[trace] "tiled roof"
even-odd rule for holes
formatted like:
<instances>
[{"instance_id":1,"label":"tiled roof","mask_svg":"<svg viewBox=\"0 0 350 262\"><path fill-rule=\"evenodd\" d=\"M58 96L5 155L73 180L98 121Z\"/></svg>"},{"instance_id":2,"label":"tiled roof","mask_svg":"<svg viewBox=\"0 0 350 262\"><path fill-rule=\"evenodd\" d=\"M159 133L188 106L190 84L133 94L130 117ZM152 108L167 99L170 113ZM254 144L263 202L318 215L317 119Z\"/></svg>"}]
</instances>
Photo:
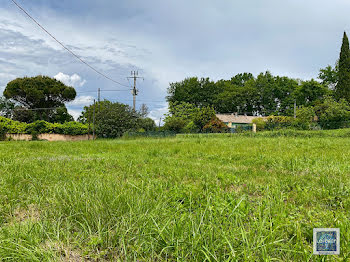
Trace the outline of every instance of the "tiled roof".
<instances>
[{"instance_id":1,"label":"tiled roof","mask_svg":"<svg viewBox=\"0 0 350 262\"><path fill-rule=\"evenodd\" d=\"M258 116L249 116L230 114L216 114L216 115L222 122L229 123L238 123L247 124L251 124L254 119L259 118Z\"/></svg>"}]
</instances>

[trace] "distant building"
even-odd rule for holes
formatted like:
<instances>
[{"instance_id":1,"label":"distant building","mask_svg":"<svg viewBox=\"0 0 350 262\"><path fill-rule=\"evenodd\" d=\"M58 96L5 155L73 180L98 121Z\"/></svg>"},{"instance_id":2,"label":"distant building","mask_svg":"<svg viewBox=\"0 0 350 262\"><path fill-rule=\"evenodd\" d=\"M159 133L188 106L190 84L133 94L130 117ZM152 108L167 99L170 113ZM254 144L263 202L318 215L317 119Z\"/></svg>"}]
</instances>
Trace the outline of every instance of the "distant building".
<instances>
[{"instance_id":1,"label":"distant building","mask_svg":"<svg viewBox=\"0 0 350 262\"><path fill-rule=\"evenodd\" d=\"M216 114L217 118L219 119L227 125L231 130L233 133L238 128L240 128L244 130L252 130L252 121L257 118L261 118L258 116L254 116L238 115L237 113L234 113L230 114Z\"/></svg>"}]
</instances>

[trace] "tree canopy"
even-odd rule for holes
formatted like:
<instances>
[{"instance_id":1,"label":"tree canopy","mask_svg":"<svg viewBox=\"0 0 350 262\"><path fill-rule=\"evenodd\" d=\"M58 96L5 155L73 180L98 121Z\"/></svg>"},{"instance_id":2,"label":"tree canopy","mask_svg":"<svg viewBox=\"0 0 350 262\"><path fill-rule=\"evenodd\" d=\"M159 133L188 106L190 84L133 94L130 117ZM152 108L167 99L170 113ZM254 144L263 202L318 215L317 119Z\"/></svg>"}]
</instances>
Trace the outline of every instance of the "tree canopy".
<instances>
[{"instance_id":1,"label":"tree canopy","mask_svg":"<svg viewBox=\"0 0 350 262\"><path fill-rule=\"evenodd\" d=\"M208 106L213 108L218 113L232 113L236 112L240 114L255 115L292 115L294 110L294 102L296 101L298 106L312 104L331 92L327 86L314 80L302 81L286 77L274 76L268 71L255 77L251 73L238 74L229 80L220 80L216 82L211 81L207 78L197 79L199 78L189 78L182 81L170 84L167 100L171 104L185 102L197 107L203 108ZM170 106L170 113L173 108Z\"/></svg>"},{"instance_id":2,"label":"tree canopy","mask_svg":"<svg viewBox=\"0 0 350 262\"><path fill-rule=\"evenodd\" d=\"M32 122L36 120L45 120L50 122L61 121L69 121L73 118L68 113L65 107L65 103L69 102L75 99L76 95L76 90L72 87L70 87L55 79L45 76L38 76L34 77L30 77L18 78L8 83L3 93L4 97L16 103L17 110L17 114L26 119L20 119L26 122ZM26 108L31 112L25 112ZM30 111L34 109L36 111ZM23 116L25 113L26 117Z\"/></svg>"},{"instance_id":3,"label":"tree canopy","mask_svg":"<svg viewBox=\"0 0 350 262\"><path fill-rule=\"evenodd\" d=\"M96 133L99 137L110 138L114 138L122 136L125 132L142 130L143 131L152 131L156 129L155 123L151 118L146 117L148 113L148 109L144 104L140 110L135 112L130 106L120 103L114 103L107 100L102 101L98 102L94 105L86 106L81 114L77 120L86 124L88 123L93 124L93 116L95 113L95 127Z\"/></svg>"}]
</instances>

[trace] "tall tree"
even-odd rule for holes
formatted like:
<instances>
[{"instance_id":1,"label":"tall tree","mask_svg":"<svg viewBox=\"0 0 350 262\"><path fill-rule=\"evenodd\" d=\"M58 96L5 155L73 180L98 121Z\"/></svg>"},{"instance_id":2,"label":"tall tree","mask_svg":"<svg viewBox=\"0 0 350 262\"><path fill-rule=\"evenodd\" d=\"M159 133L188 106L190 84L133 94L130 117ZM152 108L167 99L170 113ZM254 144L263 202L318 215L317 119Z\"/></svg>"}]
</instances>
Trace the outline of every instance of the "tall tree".
<instances>
[{"instance_id":1,"label":"tall tree","mask_svg":"<svg viewBox=\"0 0 350 262\"><path fill-rule=\"evenodd\" d=\"M350 56L349 41L345 31L344 33L343 40L340 54L339 63L339 67L338 82L335 88L335 95L337 99L339 99L343 98L349 102L350 100Z\"/></svg>"},{"instance_id":2,"label":"tall tree","mask_svg":"<svg viewBox=\"0 0 350 262\"><path fill-rule=\"evenodd\" d=\"M33 119L29 119L26 121L45 120L53 123L57 118L57 114L60 119L66 115L67 119L71 119L65 109L65 103L74 100L76 96L76 92L74 88L70 87L55 79L45 76L38 76L34 77L30 77L18 78L8 83L3 94L6 99L10 99L15 102L22 110L29 109L27 110L36 109L33 114ZM57 110L57 108L63 108L63 110ZM42 108L46 108L45 110L41 110Z\"/></svg>"}]
</instances>

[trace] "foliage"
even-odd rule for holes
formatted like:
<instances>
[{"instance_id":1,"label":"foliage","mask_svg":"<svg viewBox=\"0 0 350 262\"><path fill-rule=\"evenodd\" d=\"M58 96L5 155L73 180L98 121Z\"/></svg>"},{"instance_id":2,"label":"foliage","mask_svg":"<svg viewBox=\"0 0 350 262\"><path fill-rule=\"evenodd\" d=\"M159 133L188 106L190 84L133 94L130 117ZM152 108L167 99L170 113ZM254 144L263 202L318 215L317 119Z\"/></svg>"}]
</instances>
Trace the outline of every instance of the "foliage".
<instances>
[{"instance_id":1,"label":"foliage","mask_svg":"<svg viewBox=\"0 0 350 262\"><path fill-rule=\"evenodd\" d=\"M137 130L138 124L138 114L129 106L124 104L118 103L113 103L105 100L99 109L97 104L96 106L95 113L95 130L98 137L105 138L114 138L121 137L125 132L130 131ZM93 107L90 106L90 110L87 111L88 113L92 111Z\"/></svg>"},{"instance_id":2,"label":"foliage","mask_svg":"<svg viewBox=\"0 0 350 262\"><path fill-rule=\"evenodd\" d=\"M296 115L297 119L298 119L303 122L307 123L311 123L315 121L316 114L315 109L313 106L302 106L304 107L299 107L296 111Z\"/></svg>"},{"instance_id":3,"label":"foliage","mask_svg":"<svg viewBox=\"0 0 350 262\"><path fill-rule=\"evenodd\" d=\"M189 102L185 102L181 101L183 102L170 102L169 105L169 114L166 115L166 117L165 122L166 122L168 117L174 117L179 118L185 121L191 121L193 116L197 111L197 107L193 104L187 103Z\"/></svg>"},{"instance_id":4,"label":"foliage","mask_svg":"<svg viewBox=\"0 0 350 262\"><path fill-rule=\"evenodd\" d=\"M265 119L261 117L253 119L252 123L256 125L256 130L259 131L263 131L265 129L266 123Z\"/></svg>"},{"instance_id":5,"label":"foliage","mask_svg":"<svg viewBox=\"0 0 350 262\"><path fill-rule=\"evenodd\" d=\"M214 103L215 96L217 93L216 87L214 82L210 81L209 78L203 78L199 79L195 77L187 78L181 82L171 83L168 89L168 94L169 94L167 98L169 103L180 102L185 102L194 105L195 107L210 106Z\"/></svg>"},{"instance_id":6,"label":"foliage","mask_svg":"<svg viewBox=\"0 0 350 262\"><path fill-rule=\"evenodd\" d=\"M295 97L297 104L298 105L307 106L314 105L318 103L323 100L323 97L330 94L330 90L326 87L313 79L309 81L305 81L300 84L295 91Z\"/></svg>"},{"instance_id":7,"label":"foliage","mask_svg":"<svg viewBox=\"0 0 350 262\"><path fill-rule=\"evenodd\" d=\"M192 132L196 130L200 132L202 131L204 126L215 116L215 112L213 108L208 106L202 107L196 107L195 105L185 102L173 102L175 103L170 102L169 107L169 114L166 115L164 129L167 130L179 132L183 131L184 132ZM191 126L193 122L193 126Z\"/></svg>"},{"instance_id":8,"label":"foliage","mask_svg":"<svg viewBox=\"0 0 350 262\"><path fill-rule=\"evenodd\" d=\"M264 119L260 118L253 120L253 123L257 124L257 130L262 130L291 129L302 129L307 130L320 128L325 129L335 129L349 127L350 125L350 107L349 103L342 99L338 102L333 98L327 95L322 101L314 106L309 106L299 107L296 112L296 119L287 116L270 116Z\"/></svg>"},{"instance_id":9,"label":"foliage","mask_svg":"<svg viewBox=\"0 0 350 262\"><path fill-rule=\"evenodd\" d=\"M169 116L165 119L165 123L163 127L164 130L172 131L178 133L179 133L184 129L187 124L186 120L182 119L178 117L173 116Z\"/></svg>"},{"instance_id":10,"label":"foliage","mask_svg":"<svg viewBox=\"0 0 350 262\"><path fill-rule=\"evenodd\" d=\"M214 109L208 106L207 107L199 108L197 108L192 116L192 120L193 122L200 131L202 131L204 126L215 117L215 113Z\"/></svg>"},{"instance_id":11,"label":"foliage","mask_svg":"<svg viewBox=\"0 0 350 262\"><path fill-rule=\"evenodd\" d=\"M334 129L348 127L350 126L350 106L348 102L344 99L342 99L338 102L333 99L334 98L327 96L323 103L318 105L315 109L321 126L324 129Z\"/></svg>"},{"instance_id":12,"label":"foliage","mask_svg":"<svg viewBox=\"0 0 350 262\"><path fill-rule=\"evenodd\" d=\"M140 111L136 112L133 111L132 108L127 105L119 103L114 103L108 100L104 100L99 102L95 103L95 105L85 106L81 114L78 119L79 122L86 124L92 124L94 115L95 113L95 119L96 133L99 137L110 138L114 138L122 136L126 132L131 132L142 129L146 132L150 131L154 131L156 128L155 122L151 118L147 118L148 113L148 109L146 105L142 105Z\"/></svg>"},{"instance_id":13,"label":"foliage","mask_svg":"<svg viewBox=\"0 0 350 262\"><path fill-rule=\"evenodd\" d=\"M78 118L78 122L80 122L86 124L90 122L91 124L93 121L93 117L94 111L95 109L95 119L97 114L100 110L104 110L103 111L112 104L112 102L107 100L102 100L104 101L97 102L95 103L95 107L93 104L88 106L85 106L81 114Z\"/></svg>"},{"instance_id":14,"label":"foliage","mask_svg":"<svg viewBox=\"0 0 350 262\"><path fill-rule=\"evenodd\" d=\"M146 132L150 131L154 131L156 127L156 125L153 119L149 118L138 118L137 121L137 127L138 129L142 129L146 131Z\"/></svg>"},{"instance_id":15,"label":"foliage","mask_svg":"<svg viewBox=\"0 0 350 262\"><path fill-rule=\"evenodd\" d=\"M343 41L340 54L339 63L338 82L335 88L335 95L337 99L341 99L342 98L349 102L350 102L350 56L349 41L347 36L345 32L344 31Z\"/></svg>"},{"instance_id":16,"label":"foliage","mask_svg":"<svg viewBox=\"0 0 350 262\"><path fill-rule=\"evenodd\" d=\"M334 89L338 82L339 76L339 69L338 62L335 67L335 68L329 65L325 68L324 69L320 69L320 72L318 78L322 81L321 83L326 86L331 90L335 90Z\"/></svg>"},{"instance_id":17,"label":"foliage","mask_svg":"<svg viewBox=\"0 0 350 262\"><path fill-rule=\"evenodd\" d=\"M35 77L30 77L18 78L8 83L3 93L5 98L15 101L19 108L24 109L54 108L64 107L65 103L74 100L76 96L76 90L72 87L68 87L58 80L45 76L37 76ZM66 110L46 110L38 110L29 113L25 112L27 118L25 122L32 122L36 120L45 120L49 122L53 122L58 121L63 122L71 119ZM18 111L16 115L21 115L24 111ZM20 119L24 117L17 116L15 119Z\"/></svg>"},{"instance_id":18,"label":"foliage","mask_svg":"<svg viewBox=\"0 0 350 262\"><path fill-rule=\"evenodd\" d=\"M193 121L188 122L187 125L181 130L185 133L198 133L199 131L198 127L197 127Z\"/></svg>"},{"instance_id":19,"label":"foliage","mask_svg":"<svg viewBox=\"0 0 350 262\"><path fill-rule=\"evenodd\" d=\"M12 120L4 117L0 117L0 123L1 129L6 131L7 133L14 134L35 134L48 133L52 134L75 135L83 135L88 133L88 127L84 124L76 122L65 122L64 124L58 123L51 123L41 120L39 120L29 124L22 122Z\"/></svg>"},{"instance_id":20,"label":"foliage","mask_svg":"<svg viewBox=\"0 0 350 262\"><path fill-rule=\"evenodd\" d=\"M306 81L297 80L286 77L274 76L268 71L260 74L256 77L249 73L239 74L233 77L229 80L220 80L214 83L208 79L188 78L183 81L175 83L171 83L168 91L168 95L167 99L169 103L170 114L174 114L174 112L187 112L187 114L191 114L189 110L195 108L212 107L217 113L234 113L252 115L293 115L294 105L296 99L299 106L314 104L324 96L330 92L326 82L320 83L314 80ZM179 111L179 106L186 107Z\"/></svg>"},{"instance_id":21,"label":"foliage","mask_svg":"<svg viewBox=\"0 0 350 262\"><path fill-rule=\"evenodd\" d=\"M268 130L286 129L290 128L299 129L305 130L309 128L308 122L307 124L299 119L296 119L292 117L286 116L270 116L268 117L267 117L265 121L266 121L265 129Z\"/></svg>"},{"instance_id":22,"label":"foliage","mask_svg":"<svg viewBox=\"0 0 350 262\"><path fill-rule=\"evenodd\" d=\"M212 117L212 118L203 128L203 132L208 133L227 133L230 131L226 124L225 124L219 119L215 116L216 117Z\"/></svg>"}]
</instances>

